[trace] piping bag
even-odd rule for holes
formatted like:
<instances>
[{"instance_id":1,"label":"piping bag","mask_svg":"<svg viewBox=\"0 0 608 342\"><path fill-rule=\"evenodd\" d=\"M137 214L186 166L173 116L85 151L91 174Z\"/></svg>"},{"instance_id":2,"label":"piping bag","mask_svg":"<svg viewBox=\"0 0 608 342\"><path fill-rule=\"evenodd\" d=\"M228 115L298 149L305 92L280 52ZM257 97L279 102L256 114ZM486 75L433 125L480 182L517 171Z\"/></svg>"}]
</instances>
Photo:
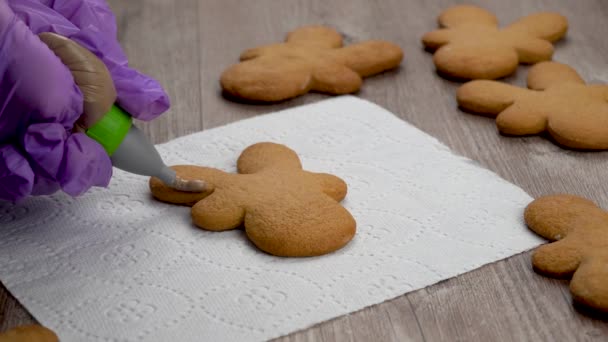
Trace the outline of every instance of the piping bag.
<instances>
[{"instance_id":1,"label":"piping bag","mask_svg":"<svg viewBox=\"0 0 608 342\"><path fill-rule=\"evenodd\" d=\"M168 186L176 190L191 192L201 192L206 190L206 184L201 180L186 180L178 176L175 171L165 164L154 146L146 137L133 123L132 117L115 103L116 99L116 91L110 74L104 63L88 50L72 40L53 33L40 33L39 37L59 58L68 68L71 72L77 85L83 94L84 102L83 110L85 114L75 125L75 131L84 132L88 136L101 144L109 156L114 167L118 168L131 173L158 178Z\"/></svg>"},{"instance_id":2,"label":"piping bag","mask_svg":"<svg viewBox=\"0 0 608 342\"><path fill-rule=\"evenodd\" d=\"M165 164L156 149L145 136L132 122L132 117L119 107L114 104L101 120L85 131L87 135L102 145L110 157L113 166L128 172L141 175L157 177L168 186L180 191L201 192L205 190L205 184L198 180L186 180L177 176L176 172Z\"/></svg>"}]
</instances>

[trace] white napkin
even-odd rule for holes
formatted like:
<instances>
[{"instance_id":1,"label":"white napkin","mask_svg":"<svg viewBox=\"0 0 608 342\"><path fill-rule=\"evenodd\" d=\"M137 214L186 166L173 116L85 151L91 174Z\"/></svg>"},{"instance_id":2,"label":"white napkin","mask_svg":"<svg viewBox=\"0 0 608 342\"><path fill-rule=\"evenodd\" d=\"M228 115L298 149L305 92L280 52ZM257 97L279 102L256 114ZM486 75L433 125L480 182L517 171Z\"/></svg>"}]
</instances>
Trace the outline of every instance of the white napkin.
<instances>
[{"instance_id":1,"label":"white napkin","mask_svg":"<svg viewBox=\"0 0 608 342\"><path fill-rule=\"evenodd\" d=\"M525 227L522 217L525 206L532 200L524 191L462 157L452 154L446 146L376 105L349 95L246 120L181 138L158 146L167 163L206 165L233 172L238 155L248 145L265 140L285 144L298 153L306 170L336 174L347 182L350 189L344 204L358 221L358 231L352 242L336 253L316 258L278 258L260 252L249 242L242 231L208 232L193 227L188 208L156 202L150 196L146 178L116 171L109 189L96 189L76 200L64 195L32 198L22 205L0 204L0 279L41 323L56 331L63 341L259 341L278 337L421 288L537 246L543 242Z\"/></svg>"}]
</instances>

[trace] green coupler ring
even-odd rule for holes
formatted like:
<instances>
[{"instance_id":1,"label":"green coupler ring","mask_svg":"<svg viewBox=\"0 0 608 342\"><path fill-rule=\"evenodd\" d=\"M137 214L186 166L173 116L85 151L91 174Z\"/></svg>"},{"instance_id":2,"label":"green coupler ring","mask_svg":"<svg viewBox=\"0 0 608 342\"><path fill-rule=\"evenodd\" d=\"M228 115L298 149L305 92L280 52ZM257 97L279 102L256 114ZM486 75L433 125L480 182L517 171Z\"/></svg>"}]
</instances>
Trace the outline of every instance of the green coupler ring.
<instances>
[{"instance_id":1,"label":"green coupler ring","mask_svg":"<svg viewBox=\"0 0 608 342\"><path fill-rule=\"evenodd\" d=\"M105 114L102 119L86 131L87 135L102 145L109 156L112 156L113 154L122 142L132 125L132 117L116 105L113 105L108 113Z\"/></svg>"}]
</instances>

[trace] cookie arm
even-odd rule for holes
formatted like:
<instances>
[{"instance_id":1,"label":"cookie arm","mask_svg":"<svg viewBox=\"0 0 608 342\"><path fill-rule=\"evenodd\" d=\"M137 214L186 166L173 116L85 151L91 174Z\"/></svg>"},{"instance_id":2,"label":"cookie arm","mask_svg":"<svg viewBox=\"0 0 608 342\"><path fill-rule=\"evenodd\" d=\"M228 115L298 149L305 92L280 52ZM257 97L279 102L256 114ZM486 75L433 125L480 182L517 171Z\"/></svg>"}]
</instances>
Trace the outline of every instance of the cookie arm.
<instances>
[{"instance_id":1,"label":"cookie arm","mask_svg":"<svg viewBox=\"0 0 608 342\"><path fill-rule=\"evenodd\" d=\"M568 82L570 83L585 84L584 80L582 79L574 69L567 65L560 63L549 61L536 64L531 68L527 76L527 84L530 89L539 90L543 90L552 85L562 83Z\"/></svg>"},{"instance_id":2,"label":"cookie arm","mask_svg":"<svg viewBox=\"0 0 608 342\"><path fill-rule=\"evenodd\" d=\"M561 278L570 277L580 264L581 258L580 252L566 239L543 245L536 249L532 257L532 263L535 270L540 273L552 277Z\"/></svg>"},{"instance_id":3,"label":"cookie arm","mask_svg":"<svg viewBox=\"0 0 608 342\"><path fill-rule=\"evenodd\" d=\"M457 35L454 31L450 29L441 29L433 31L424 34L421 40L426 49L433 51L450 42Z\"/></svg>"},{"instance_id":4,"label":"cookie arm","mask_svg":"<svg viewBox=\"0 0 608 342\"><path fill-rule=\"evenodd\" d=\"M171 168L175 170L180 179L187 180L191 180L204 179L207 187L204 192L190 192L180 191L168 186L157 177L151 177L149 180L149 187L154 198L160 201L169 203L192 206L201 199L211 194L214 190L213 182L221 171L207 168L189 165L176 165L171 167Z\"/></svg>"},{"instance_id":5,"label":"cookie arm","mask_svg":"<svg viewBox=\"0 0 608 342\"><path fill-rule=\"evenodd\" d=\"M329 196L335 200L340 201L344 199L347 193L347 184L343 180L336 176L330 174L322 173L308 173L320 186L322 191Z\"/></svg>"},{"instance_id":6,"label":"cookie arm","mask_svg":"<svg viewBox=\"0 0 608 342\"><path fill-rule=\"evenodd\" d=\"M362 77L370 76L391 69L396 68L401 62L403 58L403 52L400 47L392 43L384 41L367 41L357 44L353 44L343 48L333 50L329 53L329 57L338 64L341 64L353 70Z\"/></svg>"},{"instance_id":7,"label":"cookie arm","mask_svg":"<svg viewBox=\"0 0 608 342\"><path fill-rule=\"evenodd\" d=\"M457 101L459 106L463 109L474 113L494 116L504 110L527 92L527 90L500 82L488 80L476 80L465 83L457 91Z\"/></svg>"},{"instance_id":8,"label":"cookie arm","mask_svg":"<svg viewBox=\"0 0 608 342\"><path fill-rule=\"evenodd\" d=\"M505 28L504 30L517 34L524 35L531 35L538 38L546 40L550 42L554 42L560 39L566 34L568 27L568 22L566 18L560 14L548 12L542 12L523 17Z\"/></svg>"},{"instance_id":9,"label":"cookie arm","mask_svg":"<svg viewBox=\"0 0 608 342\"><path fill-rule=\"evenodd\" d=\"M582 217L590 217L598 214L599 209L593 202L579 196L563 194L551 195L541 197L531 202L526 208L524 214L524 218L526 223L531 230L543 237L552 241L558 240L566 236L569 231L576 221Z\"/></svg>"}]
</instances>

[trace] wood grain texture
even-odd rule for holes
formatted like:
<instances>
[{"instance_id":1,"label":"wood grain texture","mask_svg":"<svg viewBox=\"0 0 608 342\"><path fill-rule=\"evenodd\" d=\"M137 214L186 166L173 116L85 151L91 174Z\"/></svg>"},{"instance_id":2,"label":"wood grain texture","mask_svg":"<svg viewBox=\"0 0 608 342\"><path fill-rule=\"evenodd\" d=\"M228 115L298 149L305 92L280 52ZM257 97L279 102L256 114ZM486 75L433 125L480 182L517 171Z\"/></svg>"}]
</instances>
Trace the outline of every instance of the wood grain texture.
<instances>
[{"instance_id":1,"label":"wood grain texture","mask_svg":"<svg viewBox=\"0 0 608 342\"><path fill-rule=\"evenodd\" d=\"M436 28L436 17L443 8L463 1L433 0L255 0L176 0L113 0L109 3L115 11L119 25L119 37L134 67L159 79L171 96L173 106L166 115L152 122L139 124L156 143L257 115L324 99L325 95L311 94L275 105L251 105L227 101L221 96L218 79L222 71L236 61L241 51L253 46L281 41L287 32L300 25L315 23L333 26L345 35L346 43L375 38L393 41L405 50L405 58L401 68L366 80L358 96L377 103L450 146L455 152L471 158L522 188L535 197L560 191L585 196L608 209L608 152L585 153L563 150L542 137L513 138L499 135L493 120L458 111L454 95L459 83L444 80L435 74L431 54L424 51L420 39L424 33ZM283 342L318 341L477 341L522 340L600 341L608 340L608 318L580 311L572 306L567 281L546 278L532 272L529 251L426 288L278 339ZM468 2L480 5L496 13L502 26L536 10L557 11L569 17L570 27L567 38L556 44L555 60L572 65L590 83L608 83L608 42L606 24L608 17L608 1L602 0L477 0ZM33 320L3 287L0 291L0 331ZM516 75L505 80L523 87L528 67L520 67Z\"/></svg>"}]
</instances>

